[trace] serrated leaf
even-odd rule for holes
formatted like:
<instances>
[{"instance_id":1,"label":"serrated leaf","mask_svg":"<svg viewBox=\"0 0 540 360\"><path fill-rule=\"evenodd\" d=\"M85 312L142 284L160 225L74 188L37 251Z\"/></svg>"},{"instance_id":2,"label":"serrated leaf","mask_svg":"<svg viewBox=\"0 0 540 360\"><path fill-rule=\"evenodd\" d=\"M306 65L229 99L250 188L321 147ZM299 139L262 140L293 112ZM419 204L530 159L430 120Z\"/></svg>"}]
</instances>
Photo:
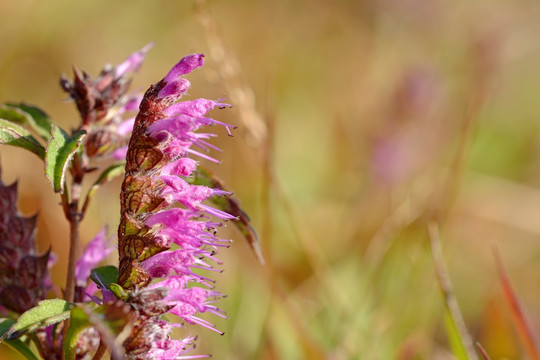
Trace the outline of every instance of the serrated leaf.
<instances>
[{"instance_id":1,"label":"serrated leaf","mask_svg":"<svg viewBox=\"0 0 540 360\"><path fill-rule=\"evenodd\" d=\"M97 285L103 288L109 289L110 284L118 282L118 268L112 265L108 265L92 269L90 277Z\"/></svg>"},{"instance_id":2,"label":"serrated leaf","mask_svg":"<svg viewBox=\"0 0 540 360\"><path fill-rule=\"evenodd\" d=\"M23 313L11 327L6 334L7 340L12 340L21 336L26 332L31 331L37 328L53 324L69 318L70 312L70 307L69 303L61 299L49 299L40 301L36 307L30 309Z\"/></svg>"},{"instance_id":3,"label":"serrated leaf","mask_svg":"<svg viewBox=\"0 0 540 360\"><path fill-rule=\"evenodd\" d=\"M68 360L74 360L76 356L77 343L80 336L82 332L86 329L92 325L89 321L88 316L81 308L76 307L71 311L70 324L64 343L64 358Z\"/></svg>"},{"instance_id":4,"label":"serrated leaf","mask_svg":"<svg viewBox=\"0 0 540 360\"><path fill-rule=\"evenodd\" d=\"M62 192L65 180L65 174L69 164L75 153L80 147L85 136L86 136L86 132L82 130L77 132L71 137L63 130L52 123L51 128L51 137L47 145L45 156L45 172L47 177L53 186L54 192Z\"/></svg>"},{"instance_id":5,"label":"serrated leaf","mask_svg":"<svg viewBox=\"0 0 540 360\"><path fill-rule=\"evenodd\" d=\"M39 108L35 106L30 105L23 103L16 104L14 103L9 103L6 105L13 109L18 109L24 112L27 123L35 132L45 140L48 140L50 137L50 128L53 122L49 115Z\"/></svg>"},{"instance_id":6,"label":"serrated leaf","mask_svg":"<svg viewBox=\"0 0 540 360\"><path fill-rule=\"evenodd\" d=\"M0 119L0 144L4 144L18 147L26 149L32 152L38 156L43 159L45 155L45 150L41 144L31 135L29 131L18 125L4 119Z\"/></svg>"}]
</instances>

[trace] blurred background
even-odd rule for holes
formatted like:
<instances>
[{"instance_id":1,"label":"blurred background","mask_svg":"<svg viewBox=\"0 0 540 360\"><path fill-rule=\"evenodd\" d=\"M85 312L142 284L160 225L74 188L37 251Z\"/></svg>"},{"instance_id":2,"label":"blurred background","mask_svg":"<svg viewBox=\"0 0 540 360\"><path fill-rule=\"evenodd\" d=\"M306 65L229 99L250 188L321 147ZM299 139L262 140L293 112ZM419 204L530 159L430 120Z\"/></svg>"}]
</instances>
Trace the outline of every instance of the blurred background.
<instances>
[{"instance_id":1,"label":"blurred background","mask_svg":"<svg viewBox=\"0 0 540 360\"><path fill-rule=\"evenodd\" d=\"M497 248L533 331L540 336L540 5L535 1L350 0L194 1L190 0L72 1L0 0L0 102L23 101L41 107L67 130L79 124L75 108L57 84L61 72L71 77L72 64L96 76L105 63L118 63L151 41L156 42L131 86L142 91L158 80L184 55L198 51L207 54L205 67L187 76L192 83L189 97L226 98L235 108L212 113L214 117L239 127L231 138L218 128L221 165L211 168L228 185L251 218L267 263L263 267L231 224L220 235L235 239L231 248L221 252L224 272L218 276L217 289L229 296L220 303L229 320L206 317L226 333L223 337L204 329L188 327L189 334L199 334L197 353L220 359L453 359L444 327L444 303L435 274L427 229L428 223L439 225L444 260L467 326L474 342L480 342L492 359L526 359L503 297L492 253ZM69 228L37 157L17 148L0 147L2 178L6 184L19 180L19 206L24 214L39 213L38 239L41 251L51 246L59 259L53 271L54 282L64 286ZM119 216L119 180L105 186L91 206L82 227L83 242L89 241L104 224L114 236ZM21 358L3 346L1 359Z\"/></svg>"}]
</instances>

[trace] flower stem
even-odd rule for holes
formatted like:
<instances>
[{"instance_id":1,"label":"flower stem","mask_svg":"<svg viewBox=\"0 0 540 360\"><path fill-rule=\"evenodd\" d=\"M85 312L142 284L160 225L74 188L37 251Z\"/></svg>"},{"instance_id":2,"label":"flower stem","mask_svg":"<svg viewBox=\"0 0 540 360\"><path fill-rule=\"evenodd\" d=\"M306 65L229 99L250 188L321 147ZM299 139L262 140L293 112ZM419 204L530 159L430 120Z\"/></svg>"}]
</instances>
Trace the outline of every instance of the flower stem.
<instances>
[{"instance_id":1,"label":"flower stem","mask_svg":"<svg viewBox=\"0 0 540 360\"><path fill-rule=\"evenodd\" d=\"M73 179L71 186L71 201L67 210L66 216L70 224L70 243L65 294L65 300L69 302L74 302L75 292L75 277L76 263L79 244L79 232L80 228L81 214L78 209L84 171L82 166L80 156L75 155L72 163L71 172Z\"/></svg>"},{"instance_id":2,"label":"flower stem","mask_svg":"<svg viewBox=\"0 0 540 360\"><path fill-rule=\"evenodd\" d=\"M65 295L65 300L69 302L74 302L75 286L75 271L76 265L77 253L79 242L79 226L80 220L77 207L78 203L71 202L70 206L68 219L70 223L70 243L68 263L66 284Z\"/></svg>"}]
</instances>

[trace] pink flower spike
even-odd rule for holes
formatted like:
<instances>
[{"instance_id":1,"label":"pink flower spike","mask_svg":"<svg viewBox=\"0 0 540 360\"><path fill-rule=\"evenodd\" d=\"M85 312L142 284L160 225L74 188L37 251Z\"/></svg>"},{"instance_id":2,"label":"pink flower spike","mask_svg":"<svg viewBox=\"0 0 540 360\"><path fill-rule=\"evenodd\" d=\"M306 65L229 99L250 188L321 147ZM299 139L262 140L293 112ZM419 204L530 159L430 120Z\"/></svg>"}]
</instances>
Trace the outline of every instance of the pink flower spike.
<instances>
[{"instance_id":1,"label":"pink flower spike","mask_svg":"<svg viewBox=\"0 0 540 360\"><path fill-rule=\"evenodd\" d=\"M236 218L236 217L225 212L203 204L198 205L206 212L209 214L217 217L224 220L231 220Z\"/></svg>"},{"instance_id":2,"label":"pink flower spike","mask_svg":"<svg viewBox=\"0 0 540 360\"><path fill-rule=\"evenodd\" d=\"M135 52L128 57L125 61L115 67L115 78L119 78L125 74L130 71L135 71L139 68L142 63L147 52L153 47L153 43L149 43L139 51Z\"/></svg>"},{"instance_id":3,"label":"pink flower spike","mask_svg":"<svg viewBox=\"0 0 540 360\"><path fill-rule=\"evenodd\" d=\"M161 174L164 175L171 175L188 176L195 170L197 166L197 162L195 160L188 158L181 158L168 164L163 167Z\"/></svg>"},{"instance_id":4,"label":"pink flower spike","mask_svg":"<svg viewBox=\"0 0 540 360\"><path fill-rule=\"evenodd\" d=\"M188 90L190 86L190 82L185 79L179 79L172 82L166 84L160 91L158 95L159 99L167 98L171 101L178 99Z\"/></svg>"},{"instance_id":5,"label":"pink flower spike","mask_svg":"<svg viewBox=\"0 0 540 360\"><path fill-rule=\"evenodd\" d=\"M210 156L204 154L200 152L196 151L192 149L187 149L187 152L200 157L208 160L217 164L221 163L220 162L220 161Z\"/></svg>"},{"instance_id":6,"label":"pink flower spike","mask_svg":"<svg viewBox=\"0 0 540 360\"><path fill-rule=\"evenodd\" d=\"M87 246L83 253L76 263L76 274L75 276L77 285L82 287L86 286L91 271L97 264L103 260L113 251L114 247L107 247L105 235L106 228L104 227L91 241Z\"/></svg>"},{"instance_id":7,"label":"pink flower spike","mask_svg":"<svg viewBox=\"0 0 540 360\"><path fill-rule=\"evenodd\" d=\"M124 111L136 111L138 110L143 97L141 96L143 95L134 95L123 105Z\"/></svg>"},{"instance_id":8,"label":"pink flower spike","mask_svg":"<svg viewBox=\"0 0 540 360\"><path fill-rule=\"evenodd\" d=\"M168 73L163 80L167 83L171 82L171 81L176 79L180 76L187 74L194 70L196 68L201 67L204 63L203 59L205 55L198 53L200 54L195 54L189 55L181 59Z\"/></svg>"},{"instance_id":9,"label":"pink flower spike","mask_svg":"<svg viewBox=\"0 0 540 360\"><path fill-rule=\"evenodd\" d=\"M190 359L207 358L211 356L207 355L194 355L182 356L182 354L192 350L195 337L189 337L182 340L174 340L170 339L165 341L154 343L155 347L151 349L148 353L149 358L156 360L186 359Z\"/></svg>"},{"instance_id":10,"label":"pink flower spike","mask_svg":"<svg viewBox=\"0 0 540 360\"><path fill-rule=\"evenodd\" d=\"M218 101L209 100L209 99L200 98L195 100L182 102L173 104L163 111L167 116L172 116L182 114L191 116L196 117L200 117L204 115L217 106L221 108L227 106L232 106L228 104L219 103Z\"/></svg>"},{"instance_id":11,"label":"pink flower spike","mask_svg":"<svg viewBox=\"0 0 540 360\"><path fill-rule=\"evenodd\" d=\"M147 225L151 227L156 224L162 224L166 227L170 227L174 228L180 223L185 223L188 219L193 213L187 210L178 208L174 208L156 213L152 215L145 221L145 225Z\"/></svg>"},{"instance_id":12,"label":"pink flower spike","mask_svg":"<svg viewBox=\"0 0 540 360\"><path fill-rule=\"evenodd\" d=\"M171 290L183 289L183 288L187 287L189 279L187 277L178 275L174 275L149 286L148 288L150 289L167 288Z\"/></svg>"}]
</instances>

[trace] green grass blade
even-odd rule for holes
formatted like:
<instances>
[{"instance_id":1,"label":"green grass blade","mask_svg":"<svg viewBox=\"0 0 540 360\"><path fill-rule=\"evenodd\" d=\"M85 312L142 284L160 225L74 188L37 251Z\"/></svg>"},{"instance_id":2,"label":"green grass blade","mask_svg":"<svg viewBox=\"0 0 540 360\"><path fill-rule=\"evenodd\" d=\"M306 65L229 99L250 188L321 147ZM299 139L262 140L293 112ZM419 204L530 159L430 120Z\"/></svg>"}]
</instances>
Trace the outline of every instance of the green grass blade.
<instances>
[{"instance_id":1,"label":"green grass blade","mask_svg":"<svg viewBox=\"0 0 540 360\"><path fill-rule=\"evenodd\" d=\"M428 228L434 265L439 286L442 295L445 302L444 304L445 308L444 317L447 334L450 346L455 357L459 360L479 360L474 349L473 342L466 328L465 323L457 302L442 253L442 249L440 239L438 225L431 223Z\"/></svg>"}]
</instances>

